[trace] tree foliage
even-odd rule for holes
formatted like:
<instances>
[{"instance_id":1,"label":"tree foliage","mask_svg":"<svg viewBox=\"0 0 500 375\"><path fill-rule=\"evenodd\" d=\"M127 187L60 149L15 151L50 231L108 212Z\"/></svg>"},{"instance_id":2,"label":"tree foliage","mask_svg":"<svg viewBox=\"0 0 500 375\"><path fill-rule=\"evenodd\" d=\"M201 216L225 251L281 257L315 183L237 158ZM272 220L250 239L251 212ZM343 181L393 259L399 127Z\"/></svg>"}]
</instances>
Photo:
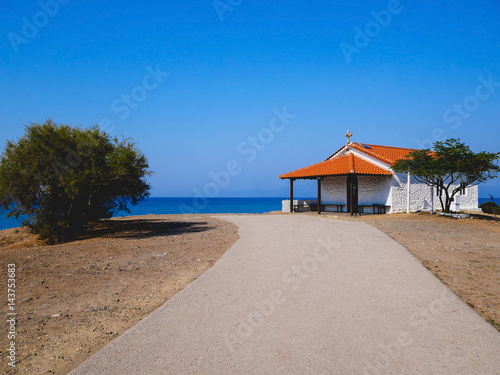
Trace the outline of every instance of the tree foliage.
<instances>
[{"instance_id":1,"label":"tree foliage","mask_svg":"<svg viewBox=\"0 0 500 375\"><path fill-rule=\"evenodd\" d=\"M109 218L117 211L128 211L128 204L134 205L149 195L150 187L145 178L150 175L147 159L130 140L119 141L111 138L96 126L89 129L59 125L48 120L42 124L29 124L24 135L17 143L8 141L0 161L0 207L9 212L8 216L17 218L32 231L48 242L58 241L68 239L85 228L87 224L102 218Z\"/></svg>"},{"instance_id":2,"label":"tree foliage","mask_svg":"<svg viewBox=\"0 0 500 375\"><path fill-rule=\"evenodd\" d=\"M413 151L404 159L398 160L392 168L397 173L408 172L414 176L416 180L436 188L439 196L443 212L450 212L450 207L455 197L461 190L497 177L500 172L500 168L496 163L500 154L484 152L475 153L459 139L447 139L449 140L434 142L433 151L426 149Z\"/></svg>"},{"instance_id":3,"label":"tree foliage","mask_svg":"<svg viewBox=\"0 0 500 375\"><path fill-rule=\"evenodd\" d=\"M478 206L482 209L482 211L485 213L493 214L496 213L500 213L500 208L496 203L492 201L487 201L489 202L485 202Z\"/></svg>"}]
</instances>

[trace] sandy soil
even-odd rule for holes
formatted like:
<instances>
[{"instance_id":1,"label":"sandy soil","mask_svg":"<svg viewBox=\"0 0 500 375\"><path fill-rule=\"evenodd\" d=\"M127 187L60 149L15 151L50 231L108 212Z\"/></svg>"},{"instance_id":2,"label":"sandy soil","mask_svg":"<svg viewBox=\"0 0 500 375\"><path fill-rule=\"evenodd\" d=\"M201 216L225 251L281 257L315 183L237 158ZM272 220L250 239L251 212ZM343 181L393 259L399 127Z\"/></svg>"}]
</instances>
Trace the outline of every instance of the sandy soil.
<instances>
[{"instance_id":1,"label":"sandy soil","mask_svg":"<svg viewBox=\"0 0 500 375\"><path fill-rule=\"evenodd\" d=\"M24 230L15 229L0 231L0 256L2 268L1 285L7 285L7 263L16 263L17 285L16 308L18 313L17 342L19 364L15 369L4 367L7 374L64 374L150 313L207 270L238 238L235 225L203 215L162 216L148 216L111 220L93 229L86 237L70 243L52 246L46 246ZM327 214L326 218L363 221L380 229L403 245L465 302L499 329L500 315L500 222L471 219L460 220L423 214L366 215L358 216ZM2 334L0 344L0 358L3 366L6 362L6 335ZM5 288L1 298L6 301Z\"/></svg>"},{"instance_id":2,"label":"sandy soil","mask_svg":"<svg viewBox=\"0 0 500 375\"><path fill-rule=\"evenodd\" d=\"M0 256L2 268L1 278L3 311L7 312L7 264L14 263L16 267L16 309L18 321L16 342L18 363L15 368L6 366L7 328L3 322L0 344L0 360L6 374L65 374L102 347L146 316L211 267L238 238L237 227L233 224L203 215L149 215L107 221L96 227L84 238L69 243L52 246L46 246L23 229L0 230Z\"/></svg>"},{"instance_id":3,"label":"sandy soil","mask_svg":"<svg viewBox=\"0 0 500 375\"><path fill-rule=\"evenodd\" d=\"M361 220L381 230L403 245L460 298L496 328L500 332L500 221L473 219L458 219L421 213L420 214L367 215L350 217L350 215L337 217L349 220Z\"/></svg>"}]
</instances>

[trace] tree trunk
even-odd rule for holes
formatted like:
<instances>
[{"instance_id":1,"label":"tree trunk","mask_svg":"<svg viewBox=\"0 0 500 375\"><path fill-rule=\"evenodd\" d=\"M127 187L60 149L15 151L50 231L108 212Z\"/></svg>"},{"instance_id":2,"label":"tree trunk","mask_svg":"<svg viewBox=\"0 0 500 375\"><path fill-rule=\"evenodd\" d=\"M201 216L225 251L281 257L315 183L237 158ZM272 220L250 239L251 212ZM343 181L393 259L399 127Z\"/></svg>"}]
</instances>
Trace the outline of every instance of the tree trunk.
<instances>
[{"instance_id":1,"label":"tree trunk","mask_svg":"<svg viewBox=\"0 0 500 375\"><path fill-rule=\"evenodd\" d=\"M451 202L451 198L447 198L446 201L446 208L444 212L448 213L450 212Z\"/></svg>"},{"instance_id":2,"label":"tree trunk","mask_svg":"<svg viewBox=\"0 0 500 375\"><path fill-rule=\"evenodd\" d=\"M445 199L446 205L445 203L445 208L443 212L448 213L450 212L450 208L452 199L452 197L450 197L447 190L445 190L446 195Z\"/></svg>"},{"instance_id":3,"label":"tree trunk","mask_svg":"<svg viewBox=\"0 0 500 375\"><path fill-rule=\"evenodd\" d=\"M443 202L443 198L440 194L439 196L440 204L441 204L441 208L443 212L446 212L445 203Z\"/></svg>"}]
</instances>

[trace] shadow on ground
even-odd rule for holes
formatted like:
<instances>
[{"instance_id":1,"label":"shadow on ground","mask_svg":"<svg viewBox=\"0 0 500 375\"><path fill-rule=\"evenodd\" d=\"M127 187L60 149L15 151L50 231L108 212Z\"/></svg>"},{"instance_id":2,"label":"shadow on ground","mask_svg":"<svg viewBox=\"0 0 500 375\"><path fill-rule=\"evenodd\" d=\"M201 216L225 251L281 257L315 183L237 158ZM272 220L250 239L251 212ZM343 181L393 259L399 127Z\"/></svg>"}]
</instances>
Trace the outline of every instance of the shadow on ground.
<instances>
[{"instance_id":1,"label":"shadow on ground","mask_svg":"<svg viewBox=\"0 0 500 375\"><path fill-rule=\"evenodd\" d=\"M80 235L77 239L88 239L102 237L132 239L137 239L153 237L170 236L188 233L203 232L214 228L203 221L198 222L194 221L169 221L157 219L123 219L121 220L104 220L91 226L88 231Z\"/></svg>"}]
</instances>

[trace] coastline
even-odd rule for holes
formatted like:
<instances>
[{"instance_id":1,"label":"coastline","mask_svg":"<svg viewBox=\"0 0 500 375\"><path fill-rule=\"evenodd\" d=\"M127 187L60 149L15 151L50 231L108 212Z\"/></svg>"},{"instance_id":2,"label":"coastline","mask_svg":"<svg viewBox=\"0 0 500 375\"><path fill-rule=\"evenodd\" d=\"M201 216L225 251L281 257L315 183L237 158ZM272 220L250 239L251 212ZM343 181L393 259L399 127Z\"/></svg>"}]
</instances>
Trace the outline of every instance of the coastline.
<instances>
[{"instance_id":1,"label":"coastline","mask_svg":"<svg viewBox=\"0 0 500 375\"><path fill-rule=\"evenodd\" d=\"M176 197L150 197L134 206L129 207L131 213L120 212L113 217L122 217L150 215L172 215L195 214L237 214L241 213L252 214L260 214L278 211L282 210L282 200L288 199L288 197L267 197L263 198L255 197L232 197L210 198ZM20 223L14 218L6 218L5 212L0 212L0 230L16 228L20 227ZM492 200L489 198L479 198L479 204ZM299 197L294 198L304 200L316 198Z\"/></svg>"}]
</instances>

